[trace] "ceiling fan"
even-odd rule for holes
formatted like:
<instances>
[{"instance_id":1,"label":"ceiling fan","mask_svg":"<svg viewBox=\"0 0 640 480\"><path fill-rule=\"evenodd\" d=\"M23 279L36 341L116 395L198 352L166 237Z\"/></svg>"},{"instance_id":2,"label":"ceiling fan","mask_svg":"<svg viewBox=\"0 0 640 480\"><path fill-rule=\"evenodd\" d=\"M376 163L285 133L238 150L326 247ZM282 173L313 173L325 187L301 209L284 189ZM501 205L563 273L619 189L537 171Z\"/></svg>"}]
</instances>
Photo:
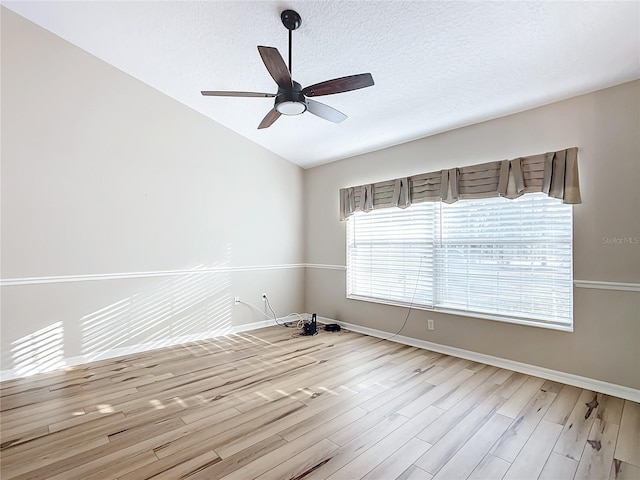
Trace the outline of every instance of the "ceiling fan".
<instances>
[{"instance_id":1,"label":"ceiling fan","mask_svg":"<svg viewBox=\"0 0 640 480\"><path fill-rule=\"evenodd\" d=\"M304 88L292 79L291 71L292 31L300 27L302 22L299 14L292 10L284 10L281 14L282 23L289 30L289 64L288 68L278 50L273 47L261 46L257 47L266 68L278 86L277 93L269 93L230 91L201 91L202 96L247 97L275 97L274 109L270 110L259 125L258 129L268 128L282 115L298 115L307 111L319 117L338 124L347 118L345 114L327 105L308 98L318 96L335 94L363 88L375 85L371 73L365 73L338 78L318 83Z\"/></svg>"}]
</instances>

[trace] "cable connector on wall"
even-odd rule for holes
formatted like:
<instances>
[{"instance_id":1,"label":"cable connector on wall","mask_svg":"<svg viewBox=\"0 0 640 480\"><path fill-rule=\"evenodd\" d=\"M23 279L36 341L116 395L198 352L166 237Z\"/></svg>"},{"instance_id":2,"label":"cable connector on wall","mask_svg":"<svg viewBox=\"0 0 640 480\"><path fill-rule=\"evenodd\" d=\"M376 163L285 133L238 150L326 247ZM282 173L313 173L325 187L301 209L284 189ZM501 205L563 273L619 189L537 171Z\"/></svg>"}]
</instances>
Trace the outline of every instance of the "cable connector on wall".
<instances>
[{"instance_id":1,"label":"cable connector on wall","mask_svg":"<svg viewBox=\"0 0 640 480\"><path fill-rule=\"evenodd\" d=\"M266 293L262 293L262 296L261 297L263 302L266 302L267 300L267 295Z\"/></svg>"}]
</instances>

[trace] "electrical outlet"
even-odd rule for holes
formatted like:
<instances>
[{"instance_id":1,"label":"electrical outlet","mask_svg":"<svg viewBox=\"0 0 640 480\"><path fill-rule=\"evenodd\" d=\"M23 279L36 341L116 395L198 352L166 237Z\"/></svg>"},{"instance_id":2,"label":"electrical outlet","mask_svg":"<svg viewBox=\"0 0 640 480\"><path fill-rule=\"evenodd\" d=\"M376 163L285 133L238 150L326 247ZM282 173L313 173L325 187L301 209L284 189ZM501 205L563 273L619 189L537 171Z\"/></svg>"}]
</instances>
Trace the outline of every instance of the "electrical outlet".
<instances>
[{"instance_id":1,"label":"electrical outlet","mask_svg":"<svg viewBox=\"0 0 640 480\"><path fill-rule=\"evenodd\" d=\"M237 295L234 299L234 305L239 305L240 303L240 297L238 296Z\"/></svg>"},{"instance_id":2,"label":"electrical outlet","mask_svg":"<svg viewBox=\"0 0 640 480\"><path fill-rule=\"evenodd\" d=\"M428 330L435 330L434 321L433 319L428 319L427 326L428 326Z\"/></svg>"},{"instance_id":3,"label":"electrical outlet","mask_svg":"<svg viewBox=\"0 0 640 480\"><path fill-rule=\"evenodd\" d=\"M262 296L262 301L265 302L266 302L267 298L267 294L265 293L263 293Z\"/></svg>"}]
</instances>

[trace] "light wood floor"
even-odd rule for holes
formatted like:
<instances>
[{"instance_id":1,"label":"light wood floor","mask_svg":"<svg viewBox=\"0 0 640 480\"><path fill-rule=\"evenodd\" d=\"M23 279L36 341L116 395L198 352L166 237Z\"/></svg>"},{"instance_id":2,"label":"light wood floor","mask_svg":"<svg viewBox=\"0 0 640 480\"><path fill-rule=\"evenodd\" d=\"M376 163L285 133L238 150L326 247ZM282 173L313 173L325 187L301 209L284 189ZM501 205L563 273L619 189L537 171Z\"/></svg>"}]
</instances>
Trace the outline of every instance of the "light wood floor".
<instances>
[{"instance_id":1,"label":"light wood floor","mask_svg":"<svg viewBox=\"0 0 640 480\"><path fill-rule=\"evenodd\" d=\"M10 479L232 479L482 479L640 479L640 406L636 403L513 372L349 332L321 333L314 337L292 338L293 329L273 327L252 332L95 363L67 371L1 383L1 479Z\"/></svg>"}]
</instances>

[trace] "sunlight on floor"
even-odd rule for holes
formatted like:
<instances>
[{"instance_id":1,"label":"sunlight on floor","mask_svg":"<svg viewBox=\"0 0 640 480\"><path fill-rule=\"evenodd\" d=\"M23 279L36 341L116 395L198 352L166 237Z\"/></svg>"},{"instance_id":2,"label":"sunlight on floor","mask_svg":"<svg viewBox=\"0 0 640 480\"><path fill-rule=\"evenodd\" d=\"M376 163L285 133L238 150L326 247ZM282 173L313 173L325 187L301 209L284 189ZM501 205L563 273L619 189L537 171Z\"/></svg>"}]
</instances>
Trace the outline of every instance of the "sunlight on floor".
<instances>
[{"instance_id":1,"label":"sunlight on floor","mask_svg":"<svg viewBox=\"0 0 640 480\"><path fill-rule=\"evenodd\" d=\"M108 404L101 404L96 406L97 410L101 413L112 413L115 411L114 410L112 406Z\"/></svg>"}]
</instances>

